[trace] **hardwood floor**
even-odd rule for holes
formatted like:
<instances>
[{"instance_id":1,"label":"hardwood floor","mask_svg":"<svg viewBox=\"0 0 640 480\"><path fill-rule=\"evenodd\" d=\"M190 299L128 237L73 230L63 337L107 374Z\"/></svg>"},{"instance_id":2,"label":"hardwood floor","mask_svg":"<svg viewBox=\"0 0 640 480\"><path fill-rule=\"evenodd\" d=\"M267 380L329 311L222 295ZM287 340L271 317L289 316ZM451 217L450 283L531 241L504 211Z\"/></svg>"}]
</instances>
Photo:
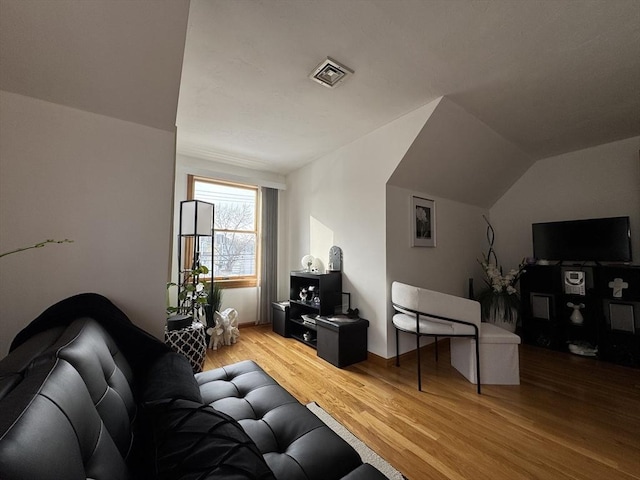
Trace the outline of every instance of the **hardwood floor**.
<instances>
[{"instance_id":1,"label":"hardwood floor","mask_svg":"<svg viewBox=\"0 0 640 480\"><path fill-rule=\"evenodd\" d=\"M316 356L314 350L294 340L273 334L270 326L242 328L238 344L208 351L205 370L247 359L253 359L303 404L315 401L379 454L411 480L442 479L640 479L640 370L524 345L520 346L521 386L482 386L482 395L451 366L447 341L441 342L439 363L427 351L423 358L423 392L417 392L415 357L404 360L399 367L382 365L370 360L340 370Z\"/></svg>"}]
</instances>

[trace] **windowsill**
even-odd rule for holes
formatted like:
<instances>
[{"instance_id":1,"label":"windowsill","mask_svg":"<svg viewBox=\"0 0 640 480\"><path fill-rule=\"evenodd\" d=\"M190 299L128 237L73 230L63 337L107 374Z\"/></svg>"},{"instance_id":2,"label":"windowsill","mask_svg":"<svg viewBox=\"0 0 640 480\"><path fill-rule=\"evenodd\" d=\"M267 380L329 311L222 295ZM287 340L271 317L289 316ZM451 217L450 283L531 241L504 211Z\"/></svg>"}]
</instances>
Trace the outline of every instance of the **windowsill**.
<instances>
[{"instance_id":1,"label":"windowsill","mask_svg":"<svg viewBox=\"0 0 640 480\"><path fill-rule=\"evenodd\" d=\"M223 289L230 288L248 288L257 286L257 280L254 278L247 279L243 278L241 279L215 279L215 283L222 287Z\"/></svg>"}]
</instances>

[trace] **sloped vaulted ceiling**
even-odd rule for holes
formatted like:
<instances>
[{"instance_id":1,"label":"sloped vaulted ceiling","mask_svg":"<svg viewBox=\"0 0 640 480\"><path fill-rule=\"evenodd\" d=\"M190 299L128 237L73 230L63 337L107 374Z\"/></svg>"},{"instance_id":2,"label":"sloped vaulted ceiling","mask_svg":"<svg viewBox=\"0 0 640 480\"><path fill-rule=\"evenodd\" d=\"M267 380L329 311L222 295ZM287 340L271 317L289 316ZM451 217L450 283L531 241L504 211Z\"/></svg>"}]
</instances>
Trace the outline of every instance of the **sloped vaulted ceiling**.
<instances>
[{"instance_id":1,"label":"sloped vaulted ceiling","mask_svg":"<svg viewBox=\"0 0 640 480\"><path fill-rule=\"evenodd\" d=\"M178 150L184 153L236 163L245 159L246 166L286 174L444 95L532 157L544 158L640 134L640 2L636 0L529 1L507 0L352 0L328 1L274 0L262 1L192 0L178 113ZM335 90L326 89L307 78L308 73L328 55L354 69L355 74Z\"/></svg>"},{"instance_id":2,"label":"sloped vaulted ceiling","mask_svg":"<svg viewBox=\"0 0 640 480\"><path fill-rule=\"evenodd\" d=\"M491 207L502 195L534 162L515 145L502 137L482 122L448 98L442 98L388 181L392 185L487 208Z\"/></svg>"},{"instance_id":3,"label":"sloped vaulted ceiling","mask_svg":"<svg viewBox=\"0 0 640 480\"><path fill-rule=\"evenodd\" d=\"M71 0L40 1L29 0L0 0L0 89L83 110L168 131L175 131L176 115L189 8L189 0L158 1L154 0L121 1Z\"/></svg>"}]
</instances>

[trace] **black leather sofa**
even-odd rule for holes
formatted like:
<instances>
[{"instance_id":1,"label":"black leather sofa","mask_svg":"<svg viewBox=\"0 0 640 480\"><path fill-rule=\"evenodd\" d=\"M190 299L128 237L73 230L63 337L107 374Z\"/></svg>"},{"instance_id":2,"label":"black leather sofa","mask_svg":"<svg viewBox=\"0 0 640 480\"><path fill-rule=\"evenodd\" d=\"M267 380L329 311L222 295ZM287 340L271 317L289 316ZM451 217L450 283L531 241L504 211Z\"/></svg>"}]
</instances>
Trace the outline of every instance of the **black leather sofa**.
<instances>
[{"instance_id":1,"label":"black leather sofa","mask_svg":"<svg viewBox=\"0 0 640 480\"><path fill-rule=\"evenodd\" d=\"M0 478L4 480L147 479L319 479L372 480L387 478L370 465L364 464L354 450L253 362L247 361L194 375L186 359L168 349L164 344L133 325L120 310L104 297L94 294L83 294L63 301L50 308L16 336L6 357L0 363Z\"/></svg>"}]
</instances>

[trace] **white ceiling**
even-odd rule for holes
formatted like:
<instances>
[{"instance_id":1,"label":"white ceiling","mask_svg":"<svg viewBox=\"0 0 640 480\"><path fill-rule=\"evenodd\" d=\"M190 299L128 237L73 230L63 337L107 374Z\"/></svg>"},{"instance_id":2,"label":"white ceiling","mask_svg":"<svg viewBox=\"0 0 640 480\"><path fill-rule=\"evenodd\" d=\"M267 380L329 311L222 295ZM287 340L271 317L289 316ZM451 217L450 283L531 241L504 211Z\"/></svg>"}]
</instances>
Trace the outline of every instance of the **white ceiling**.
<instances>
[{"instance_id":1,"label":"white ceiling","mask_svg":"<svg viewBox=\"0 0 640 480\"><path fill-rule=\"evenodd\" d=\"M459 0L141 0L0 0L0 89L166 130L178 127L178 148L181 153L284 174L444 95L532 160L640 134L640 0L473 1ZM321 86L306 77L328 55L354 69L356 73L334 91ZM456 125L457 110L449 107L436 110L451 113L439 125ZM445 145L429 149L430 161L437 162ZM410 154L417 165L424 153L412 147ZM494 191L481 200L484 205L495 196Z\"/></svg>"},{"instance_id":2,"label":"white ceiling","mask_svg":"<svg viewBox=\"0 0 640 480\"><path fill-rule=\"evenodd\" d=\"M177 116L179 152L284 174L365 134L443 95L449 98L532 158L541 158L640 134L640 4L639 0L558 1L344 0L307 1L303 0L192 0ZM329 55L356 71L345 83L332 91L307 78L312 69Z\"/></svg>"}]
</instances>

